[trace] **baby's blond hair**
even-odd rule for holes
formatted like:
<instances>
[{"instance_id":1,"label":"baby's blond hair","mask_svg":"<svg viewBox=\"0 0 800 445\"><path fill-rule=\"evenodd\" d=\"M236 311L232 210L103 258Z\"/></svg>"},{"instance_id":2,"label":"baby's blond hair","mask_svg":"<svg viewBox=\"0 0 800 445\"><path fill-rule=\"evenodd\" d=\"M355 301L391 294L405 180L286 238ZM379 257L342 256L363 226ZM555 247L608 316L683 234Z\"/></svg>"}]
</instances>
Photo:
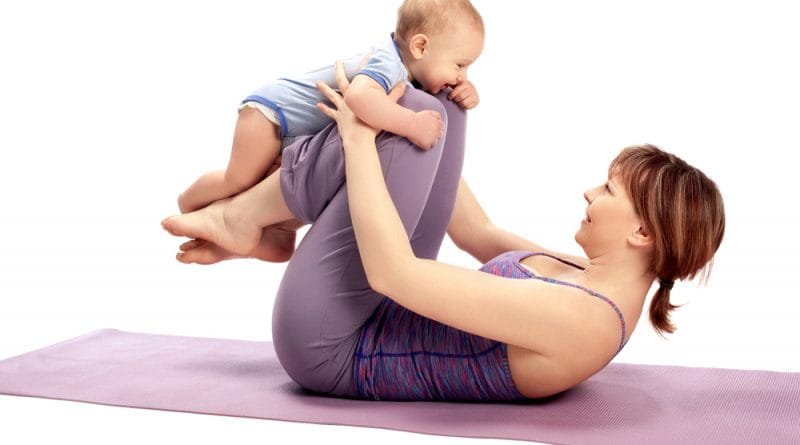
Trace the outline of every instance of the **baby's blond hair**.
<instances>
[{"instance_id":1,"label":"baby's blond hair","mask_svg":"<svg viewBox=\"0 0 800 445\"><path fill-rule=\"evenodd\" d=\"M484 32L484 24L481 16L469 0L405 0L399 8L395 34L395 39L402 43L406 43L414 35L419 33L430 34L446 29L449 24L456 20L465 20L482 33Z\"/></svg>"}]
</instances>

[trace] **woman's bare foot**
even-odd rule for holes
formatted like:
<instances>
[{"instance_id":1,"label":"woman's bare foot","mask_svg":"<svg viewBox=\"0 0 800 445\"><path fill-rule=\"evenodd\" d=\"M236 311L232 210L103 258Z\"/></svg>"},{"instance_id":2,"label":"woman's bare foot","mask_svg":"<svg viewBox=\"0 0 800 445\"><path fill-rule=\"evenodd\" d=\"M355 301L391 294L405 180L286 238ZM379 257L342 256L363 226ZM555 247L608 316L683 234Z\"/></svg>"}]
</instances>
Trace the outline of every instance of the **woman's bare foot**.
<instances>
[{"instance_id":1,"label":"woman's bare foot","mask_svg":"<svg viewBox=\"0 0 800 445\"><path fill-rule=\"evenodd\" d=\"M247 255L254 250L259 243L262 231L257 225L248 222L248 218L241 213L232 202L231 197L213 203L204 208L188 213L169 217L162 221L162 227L173 235L205 240L217 245L227 251L237 255Z\"/></svg>"},{"instance_id":2,"label":"woman's bare foot","mask_svg":"<svg viewBox=\"0 0 800 445\"><path fill-rule=\"evenodd\" d=\"M232 253L217 245L205 240L197 239L188 241L180 246L181 252L176 255L177 260L186 264L201 264L206 265L237 258L254 258L270 262L284 262L290 260L295 248L296 230L302 225L295 220L267 227L263 231L258 246L248 255L239 255Z\"/></svg>"},{"instance_id":3,"label":"woman's bare foot","mask_svg":"<svg viewBox=\"0 0 800 445\"><path fill-rule=\"evenodd\" d=\"M185 264L200 264L205 265L214 264L221 261L237 258L245 258L245 256L234 254L217 245L205 240L193 239L182 244L179 248L182 251L175 255L177 260Z\"/></svg>"}]
</instances>

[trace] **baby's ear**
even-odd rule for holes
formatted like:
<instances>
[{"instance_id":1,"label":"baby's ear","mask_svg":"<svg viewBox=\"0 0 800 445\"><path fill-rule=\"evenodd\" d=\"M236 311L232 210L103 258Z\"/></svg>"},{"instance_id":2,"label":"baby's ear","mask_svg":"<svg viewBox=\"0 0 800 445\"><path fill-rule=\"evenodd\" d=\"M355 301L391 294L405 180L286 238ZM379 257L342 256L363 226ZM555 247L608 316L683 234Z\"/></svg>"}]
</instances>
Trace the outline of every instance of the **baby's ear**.
<instances>
[{"instance_id":1,"label":"baby's ear","mask_svg":"<svg viewBox=\"0 0 800 445\"><path fill-rule=\"evenodd\" d=\"M409 49L411 54L414 59L422 59L429 49L430 45L430 40L428 36L424 34L415 34L409 41Z\"/></svg>"}]
</instances>

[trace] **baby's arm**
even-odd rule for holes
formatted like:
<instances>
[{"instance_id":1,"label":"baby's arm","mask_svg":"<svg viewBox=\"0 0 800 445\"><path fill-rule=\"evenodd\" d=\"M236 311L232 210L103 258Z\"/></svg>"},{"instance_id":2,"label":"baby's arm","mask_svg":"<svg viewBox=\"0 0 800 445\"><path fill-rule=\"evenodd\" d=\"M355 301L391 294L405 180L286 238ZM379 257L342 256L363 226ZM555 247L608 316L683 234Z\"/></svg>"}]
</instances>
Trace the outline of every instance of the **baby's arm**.
<instances>
[{"instance_id":1,"label":"baby's arm","mask_svg":"<svg viewBox=\"0 0 800 445\"><path fill-rule=\"evenodd\" d=\"M372 127L387 131L408 138L412 143L426 150L434 145L441 135L443 130L443 123L438 112L427 110L416 112L403 107L388 98L386 91L373 79L365 75L356 75L345 94L346 103L357 117Z\"/></svg>"}]
</instances>

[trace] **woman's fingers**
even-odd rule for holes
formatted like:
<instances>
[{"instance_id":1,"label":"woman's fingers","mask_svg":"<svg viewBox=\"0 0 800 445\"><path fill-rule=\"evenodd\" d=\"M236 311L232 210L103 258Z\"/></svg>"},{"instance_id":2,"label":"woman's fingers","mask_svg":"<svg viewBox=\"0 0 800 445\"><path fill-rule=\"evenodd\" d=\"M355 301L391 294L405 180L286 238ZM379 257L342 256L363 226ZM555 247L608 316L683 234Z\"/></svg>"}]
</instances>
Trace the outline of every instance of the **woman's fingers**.
<instances>
[{"instance_id":1,"label":"woman's fingers","mask_svg":"<svg viewBox=\"0 0 800 445\"><path fill-rule=\"evenodd\" d=\"M335 71L336 75L336 81L340 91L342 95L344 95L349 86L349 81L346 76L346 74L343 63L337 60L335 65L336 67Z\"/></svg>"},{"instance_id":2,"label":"woman's fingers","mask_svg":"<svg viewBox=\"0 0 800 445\"><path fill-rule=\"evenodd\" d=\"M337 108L337 109L333 109L324 103L321 102L317 103L317 108L324 114L328 117L338 122L337 116L337 110L340 106L341 96L326 84L320 81L317 81L316 86Z\"/></svg>"},{"instance_id":3,"label":"woman's fingers","mask_svg":"<svg viewBox=\"0 0 800 445\"><path fill-rule=\"evenodd\" d=\"M333 104L338 110L340 107L340 105L343 99L341 95L326 84L320 81L317 81L316 86Z\"/></svg>"},{"instance_id":4,"label":"woman's fingers","mask_svg":"<svg viewBox=\"0 0 800 445\"><path fill-rule=\"evenodd\" d=\"M336 120L336 110L334 110L329 107L323 103L317 103L317 108L324 114L328 117L334 120Z\"/></svg>"},{"instance_id":5,"label":"woman's fingers","mask_svg":"<svg viewBox=\"0 0 800 445\"><path fill-rule=\"evenodd\" d=\"M377 130L366 125L357 118L347 106L342 95L323 82L319 81L315 85L333 105L333 107L325 103L321 102L317 103L317 108L324 114L336 122L339 128L340 135L344 138L346 134L354 134L360 132L369 132L373 137L377 134ZM345 72L343 64L337 61L336 66L336 82L343 93L349 85ZM396 101L402 94L402 90L398 91L393 91L394 96L391 97Z\"/></svg>"}]
</instances>

